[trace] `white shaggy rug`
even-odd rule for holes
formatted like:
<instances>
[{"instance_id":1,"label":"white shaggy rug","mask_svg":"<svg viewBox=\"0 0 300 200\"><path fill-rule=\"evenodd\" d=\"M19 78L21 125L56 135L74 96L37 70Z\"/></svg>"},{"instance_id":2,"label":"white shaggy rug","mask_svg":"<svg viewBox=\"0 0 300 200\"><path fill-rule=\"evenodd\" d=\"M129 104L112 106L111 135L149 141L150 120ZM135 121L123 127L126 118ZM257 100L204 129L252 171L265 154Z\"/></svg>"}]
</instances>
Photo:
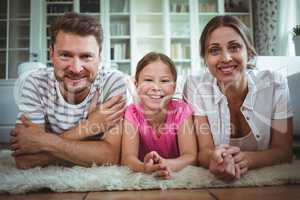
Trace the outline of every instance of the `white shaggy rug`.
<instances>
[{"instance_id":1,"label":"white shaggy rug","mask_svg":"<svg viewBox=\"0 0 300 200\"><path fill-rule=\"evenodd\" d=\"M79 192L92 191L117 190L133 190L156 189L202 188L213 187L235 187L258 186L289 184L300 184L300 160L296 160L291 164L284 164L250 171L239 180L232 183L226 183L215 179L213 175L207 170L200 167L189 166L177 173L172 173L172 180L158 180L151 176L140 173L135 173L124 167L115 166L107 167L95 167L87 168L76 166L71 168L56 166L51 166L43 168L37 168L26 170L19 170L15 168L14 160L10 157L11 152L3 149L0 153L0 193L10 193L14 194L40 190L46 188L56 192L66 192L75 191Z\"/></svg>"}]
</instances>

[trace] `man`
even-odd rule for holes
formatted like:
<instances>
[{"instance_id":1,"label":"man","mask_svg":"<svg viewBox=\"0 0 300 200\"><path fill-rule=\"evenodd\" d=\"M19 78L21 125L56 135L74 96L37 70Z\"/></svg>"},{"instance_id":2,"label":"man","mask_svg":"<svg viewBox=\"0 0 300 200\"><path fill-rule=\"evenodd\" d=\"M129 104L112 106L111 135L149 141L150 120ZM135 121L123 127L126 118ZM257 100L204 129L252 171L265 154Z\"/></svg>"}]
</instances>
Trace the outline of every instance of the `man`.
<instances>
[{"instance_id":1,"label":"man","mask_svg":"<svg viewBox=\"0 0 300 200\"><path fill-rule=\"evenodd\" d=\"M24 169L69 161L69 162L85 166L90 166L94 163L98 165L107 164L117 164L119 160L121 141L121 121L124 110L126 91L125 80L121 73L114 71L99 70L102 40L103 36L101 27L94 18L74 13L67 13L58 19L51 28L51 35L52 43L50 49L50 57L54 67L36 70L26 77L20 92L18 121L11 133L10 146L18 168ZM90 138L103 132L101 139Z\"/></svg>"}]
</instances>

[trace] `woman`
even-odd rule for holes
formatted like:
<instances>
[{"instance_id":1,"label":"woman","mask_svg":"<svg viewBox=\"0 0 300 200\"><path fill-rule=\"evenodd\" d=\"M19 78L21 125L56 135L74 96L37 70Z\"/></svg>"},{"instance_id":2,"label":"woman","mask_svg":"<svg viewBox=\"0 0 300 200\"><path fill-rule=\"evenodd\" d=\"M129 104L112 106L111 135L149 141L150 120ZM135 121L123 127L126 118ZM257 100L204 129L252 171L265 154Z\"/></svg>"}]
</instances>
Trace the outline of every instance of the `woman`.
<instances>
[{"instance_id":1,"label":"woman","mask_svg":"<svg viewBox=\"0 0 300 200\"><path fill-rule=\"evenodd\" d=\"M214 175L223 180L230 181L244 174L250 169L291 161L292 157L292 112L289 100L289 92L286 79L274 72L255 70L253 66L248 64L256 55L255 49L251 43L251 37L248 29L238 18L230 16L216 16L208 22L202 33L200 40L201 50L201 55L210 72L198 77L190 77L185 84L184 97L191 105L194 110L194 120L198 141L199 151L198 158L199 164L209 169Z\"/></svg>"}]
</instances>

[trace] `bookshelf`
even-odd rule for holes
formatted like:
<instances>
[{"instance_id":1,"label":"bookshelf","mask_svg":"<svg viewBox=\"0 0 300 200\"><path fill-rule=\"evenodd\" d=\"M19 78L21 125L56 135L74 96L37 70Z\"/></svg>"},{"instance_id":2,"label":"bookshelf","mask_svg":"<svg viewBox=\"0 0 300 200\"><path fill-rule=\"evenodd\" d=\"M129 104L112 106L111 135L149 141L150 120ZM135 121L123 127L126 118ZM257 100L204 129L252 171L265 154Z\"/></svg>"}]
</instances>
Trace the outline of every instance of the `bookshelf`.
<instances>
[{"instance_id":1,"label":"bookshelf","mask_svg":"<svg viewBox=\"0 0 300 200\"><path fill-rule=\"evenodd\" d=\"M176 65L179 76L194 73L200 73L204 70L199 54L199 38L204 27L211 18L217 15L227 14L237 16L247 24L252 30L252 9L251 0L151 0L81 0L45 0L48 7L47 18L49 22L59 15L63 12L72 10L91 15L96 17L103 26L104 34L104 40L102 58L104 66L118 69L129 74L134 74L137 62L149 51L155 51L164 53L172 58Z\"/></svg>"},{"instance_id":2,"label":"bookshelf","mask_svg":"<svg viewBox=\"0 0 300 200\"><path fill-rule=\"evenodd\" d=\"M47 58L46 62L47 66L52 66L52 64L50 60L49 52L49 48L51 44L50 32L50 28L51 26L57 18L58 17L62 15L66 12L68 12L73 11L74 7L74 0L45 0L45 8L46 14L45 21L46 19L45 25L46 29L45 34L46 32L46 48L47 48L46 52Z\"/></svg>"},{"instance_id":3,"label":"bookshelf","mask_svg":"<svg viewBox=\"0 0 300 200\"><path fill-rule=\"evenodd\" d=\"M102 57L102 64L109 68L111 67L119 69L129 74L134 74L137 62L149 51L155 51L163 53L171 57L174 61L178 70L179 76L183 75L199 73L204 70L202 64L199 54L199 38L204 27L213 16L226 14L236 16L243 20L253 33L252 10L251 0L139 0L19 0L15 9L19 9L16 16L7 16L7 11L4 6L0 6L0 78L16 77L16 65L21 62L30 60L45 63L50 66L48 46L50 45L50 26L56 18L66 12L73 11L87 14L96 18L103 27L104 35ZM12 62L15 66L15 70L8 68ZM4 0L3 3L14 2L14 1ZM16 59L10 59L9 56L17 56ZM14 30L15 34L9 32L8 29Z\"/></svg>"},{"instance_id":4,"label":"bookshelf","mask_svg":"<svg viewBox=\"0 0 300 200\"><path fill-rule=\"evenodd\" d=\"M110 61L106 65L120 70L128 74L132 73L131 72L131 47L130 49L131 41L131 37L130 22L131 18L130 7L130 0L110 0L109 3L109 29L110 33L108 37L110 41L109 43L110 47L110 52L109 50L110 56Z\"/></svg>"},{"instance_id":5,"label":"bookshelf","mask_svg":"<svg viewBox=\"0 0 300 200\"><path fill-rule=\"evenodd\" d=\"M30 7L30 0L13 0L15 1L1 0L0 17L0 79L13 79L17 78L17 66L21 63L29 60L30 42Z\"/></svg>"}]
</instances>

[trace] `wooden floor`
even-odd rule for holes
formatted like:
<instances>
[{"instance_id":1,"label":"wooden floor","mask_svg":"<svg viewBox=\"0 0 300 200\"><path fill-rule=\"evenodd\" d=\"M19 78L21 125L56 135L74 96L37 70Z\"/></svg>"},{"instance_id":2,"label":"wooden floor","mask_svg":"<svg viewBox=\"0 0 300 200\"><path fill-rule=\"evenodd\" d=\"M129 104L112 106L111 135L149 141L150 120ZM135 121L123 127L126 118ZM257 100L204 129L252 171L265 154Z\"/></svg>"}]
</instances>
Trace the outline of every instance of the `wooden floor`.
<instances>
[{"instance_id":1,"label":"wooden floor","mask_svg":"<svg viewBox=\"0 0 300 200\"><path fill-rule=\"evenodd\" d=\"M11 200L57 200L55 199L64 200L94 200L98 199L121 200L154 200L158 199L167 200L256 200L260 199L265 200L296 200L300 199L300 185L288 185L290 186L263 187L241 188L212 189L183 190L164 190L166 191L158 190L134 191L124 191L102 192L71 193L56 193L48 192L32 193L24 195L12 195L4 194L0 195L0 199Z\"/></svg>"}]
</instances>

